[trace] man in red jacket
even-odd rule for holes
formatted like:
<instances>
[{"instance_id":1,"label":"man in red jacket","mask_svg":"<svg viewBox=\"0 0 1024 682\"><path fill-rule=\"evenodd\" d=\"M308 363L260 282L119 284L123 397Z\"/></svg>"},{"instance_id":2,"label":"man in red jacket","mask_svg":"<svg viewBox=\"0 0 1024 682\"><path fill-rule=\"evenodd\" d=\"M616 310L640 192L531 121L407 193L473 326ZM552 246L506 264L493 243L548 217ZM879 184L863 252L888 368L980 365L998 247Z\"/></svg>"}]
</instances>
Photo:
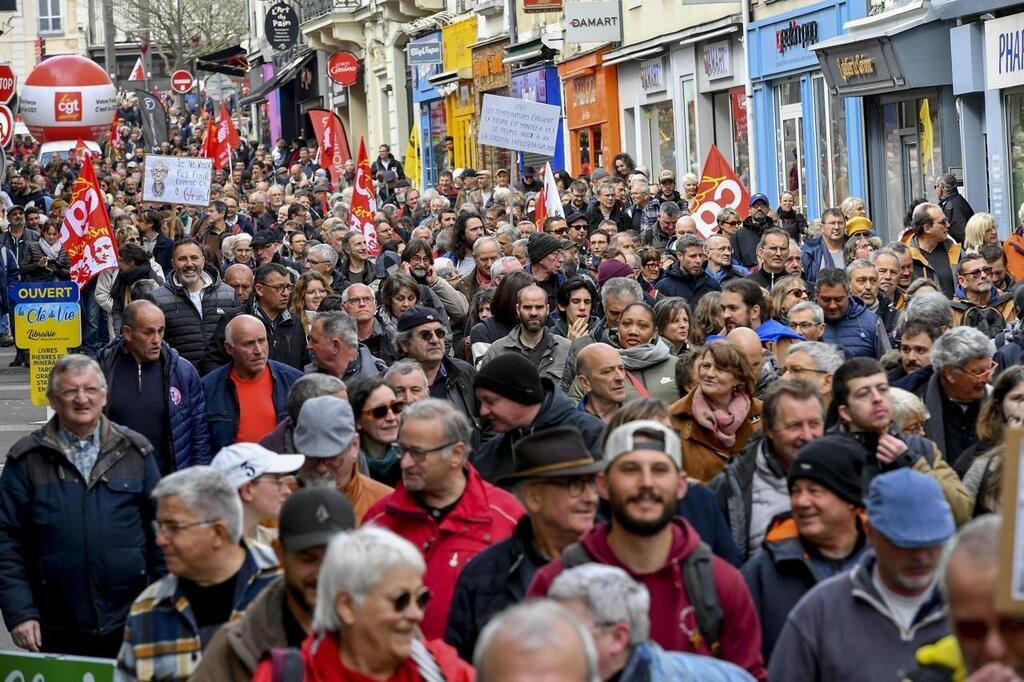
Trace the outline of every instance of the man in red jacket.
<instances>
[{"instance_id":1,"label":"man in red jacket","mask_svg":"<svg viewBox=\"0 0 1024 682\"><path fill-rule=\"evenodd\" d=\"M428 640L443 637L455 584L464 566L479 552L511 535L524 510L512 495L485 482L468 462L469 449L473 433L469 419L446 400L428 399L406 407L403 412L397 447L401 459L402 479L393 493L377 502L364 516L364 524L372 523L389 529L410 541L423 552L427 565L424 583L433 593L420 628Z\"/></svg>"},{"instance_id":2,"label":"man in red jacket","mask_svg":"<svg viewBox=\"0 0 1024 682\"><path fill-rule=\"evenodd\" d=\"M712 555L712 575L723 619L715 653L699 628L693 602L684 583L683 566L688 556L697 550L702 541L694 528L681 517L675 517L676 503L686 495L687 485L678 436L673 430L656 421L633 421L617 428L608 436L604 450L605 472L598 475L599 494L610 506L611 522L598 525L579 541L589 560L620 567L649 590L651 639L667 650L713 655L741 666L760 681L768 679L761 652L760 626L751 595L739 571L722 559ZM568 548L561 557L539 570L529 590L529 596L545 596L552 582L563 570Z\"/></svg>"}]
</instances>

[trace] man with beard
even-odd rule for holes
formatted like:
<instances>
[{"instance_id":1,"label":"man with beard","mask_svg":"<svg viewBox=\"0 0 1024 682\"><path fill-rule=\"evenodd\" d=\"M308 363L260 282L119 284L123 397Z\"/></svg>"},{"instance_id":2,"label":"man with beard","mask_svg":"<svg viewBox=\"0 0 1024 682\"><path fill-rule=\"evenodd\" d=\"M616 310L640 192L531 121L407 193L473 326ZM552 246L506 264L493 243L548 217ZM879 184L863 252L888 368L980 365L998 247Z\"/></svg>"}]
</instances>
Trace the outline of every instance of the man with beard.
<instances>
[{"instance_id":1,"label":"man with beard","mask_svg":"<svg viewBox=\"0 0 1024 682\"><path fill-rule=\"evenodd\" d=\"M595 476L603 467L587 450L577 429L571 426L557 426L525 437L515 445L515 472L505 483L512 485L527 512L519 521L512 536L479 554L468 564L457 581L444 639L457 649L464 660L470 660L480 631L498 613L525 598L527 589L537 571L592 528L599 501Z\"/></svg>"},{"instance_id":2,"label":"man with beard","mask_svg":"<svg viewBox=\"0 0 1024 682\"><path fill-rule=\"evenodd\" d=\"M434 594L423 615L421 628L426 640L443 637L456 582L467 562L486 548L511 536L524 510L512 495L484 481L468 461L473 432L470 420L445 400L428 399L404 408L396 447L400 456L402 478L393 494L379 501L366 515L365 521L393 531L422 549L426 566L423 583Z\"/></svg>"},{"instance_id":3,"label":"man with beard","mask_svg":"<svg viewBox=\"0 0 1024 682\"><path fill-rule=\"evenodd\" d=\"M767 309L764 293L760 286L745 278L728 281L723 286L720 300L724 329L726 333L738 327L748 327L756 331L767 317Z\"/></svg>"},{"instance_id":4,"label":"man with beard","mask_svg":"<svg viewBox=\"0 0 1024 682\"><path fill-rule=\"evenodd\" d=\"M949 634L949 621L935 580L943 545L956 529L952 515L939 485L927 475L904 468L878 475L871 483L866 502L865 536L872 547L853 570L820 584L808 593L789 615L773 653L768 674L774 680L799 680L809 682L831 680L881 680L914 667L916 649Z\"/></svg>"},{"instance_id":5,"label":"man with beard","mask_svg":"<svg viewBox=\"0 0 1024 682\"><path fill-rule=\"evenodd\" d=\"M764 233L775 226L771 213L767 196L758 192L751 197L749 205L750 209L748 217L742 221L742 225L731 238L735 256L744 267L752 268L758 264L758 247Z\"/></svg>"},{"instance_id":6,"label":"man with beard","mask_svg":"<svg viewBox=\"0 0 1024 682\"><path fill-rule=\"evenodd\" d=\"M506 336L492 343L481 362L486 363L493 359L506 353L518 353L528 358L533 365L537 367L542 377L547 377L566 391L573 378L565 374L566 364L572 344L567 338L553 334L548 327L549 311L547 295L539 286L531 285L520 290L517 295L516 311L519 322Z\"/></svg>"},{"instance_id":7,"label":"man with beard","mask_svg":"<svg viewBox=\"0 0 1024 682\"><path fill-rule=\"evenodd\" d=\"M327 545L336 534L353 529L356 525L351 503L342 494L324 487L315 487L295 492L282 506L279 521L279 538L272 543L274 551L283 568L283 576L268 585L249 606L241 618L222 627L212 639L192 680L196 682L249 682L262 656L274 648L299 647L311 630L319 570Z\"/></svg>"},{"instance_id":8,"label":"man with beard","mask_svg":"<svg viewBox=\"0 0 1024 682\"><path fill-rule=\"evenodd\" d=\"M610 505L610 522L599 524L539 572L530 587L529 596L544 596L559 573L582 563L597 562L619 567L647 588L651 596L650 638L667 650L714 656L737 664L759 680L767 679L761 652L760 629L751 595L738 570L713 554L687 520L675 516L678 501L686 495L688 480L682 466L681 446L677 433L660 422L644 420L627 423L613 430L604 443L604 471L597 478L599 494ZM691 589L692 573L702 573L699 596ZM705 617L717 609L717 624ZM717 598L717 606L704 611Z\"/></svg>"},{"instance_id":9,"label":"man with beard","mask_svg":"<svg viewBox=\"0 0 1024 682\"><path fill-rule=\"evenodd\" d=\"M974 327L992 338L1004 331L1008 323L1016 319L1012 292L1001 293L992 283L992 270L983 256L977 253L967 253L962 259L958 267L958 287L952 300L953 322L954 326L964 325Z\"/></svg>"}]
</instances>

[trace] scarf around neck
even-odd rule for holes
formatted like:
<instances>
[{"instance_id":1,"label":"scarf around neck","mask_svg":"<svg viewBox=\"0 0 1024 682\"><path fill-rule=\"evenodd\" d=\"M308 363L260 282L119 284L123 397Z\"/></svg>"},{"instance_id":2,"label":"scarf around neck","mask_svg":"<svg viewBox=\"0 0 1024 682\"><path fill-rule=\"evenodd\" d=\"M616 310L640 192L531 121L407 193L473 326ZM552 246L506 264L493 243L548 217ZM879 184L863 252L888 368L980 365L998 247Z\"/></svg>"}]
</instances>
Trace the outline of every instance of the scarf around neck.
<instances>
[{"instance_id":1,"label":"scarf around neck","mask_svg":"<svg viewBox=\"0 0 1024 682\"><path fill-rule=\"evenodd\" d=\"M38 243L44 255L53 260L58 259L61 248L60 242L57 242L51 245L46 240L41 238Z\"/></svg>"},{"instance_id":2,"label":"scarf around neck","mask_svg":"<svg viewBox=\"0 0 1024 682\"><path fill-rule=\"evenodd\" d=\"M732 449L735 445L737 433L744 423L749 413L751 405L751 398L744 393L738 392L731 397L729 404L725 410L719 410L712 407L698 384L694 394L692 411L695 420L702 426L712 433L715 439L726 449Z\"/></svg>"},{"instance_id":3,"label":"scarf around neck","mask_svg":"<svg viewBox=\"0 0 1024 682\"><path fill-rule=\"evenodd\" d=\"M659 335L653 342L630 348L619 348L618 351L626 369L631 371L646 369L669 358L671 354L671 348Z\"/></svg>"}]
</instances>

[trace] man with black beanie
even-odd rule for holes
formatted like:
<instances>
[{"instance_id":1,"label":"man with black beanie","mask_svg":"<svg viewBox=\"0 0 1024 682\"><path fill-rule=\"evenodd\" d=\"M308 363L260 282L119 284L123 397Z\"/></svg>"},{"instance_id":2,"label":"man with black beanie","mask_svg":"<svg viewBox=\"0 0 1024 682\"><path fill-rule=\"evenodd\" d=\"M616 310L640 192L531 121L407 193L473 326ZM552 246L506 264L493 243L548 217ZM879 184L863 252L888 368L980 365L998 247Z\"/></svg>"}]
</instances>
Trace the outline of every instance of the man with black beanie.
<instances>
[{"instance_id":1,"label":"man with black beanie","mask_svg":"<svg viewBox=\"0 0 1024 682\"><path fill-rule=\"evenodd\" d=\"M742 571L757 608L762 628L762 652L767 663L790 612L800 599L819 582L849 569L860 559L866 545L860 516L863 505L863 479L864 457L863 447L850 436L836 434L816 439L801 448L789 471L787 480L793 512L776 517L765 538L761 551L743 566Z\"/></svg>"},{"instance_id":2,"label":"man with black beanie","mask_svg":"<svg viewBox=\"0 0 1024 682\"><path fill-rule=\"evenodd\" d=\"M486 481L498 485L514 472L513 444L527 435L557 425L572 425L578 428L589 451L597 458L601 457L599 440L604 424L600 419L588 413L577 411L569 398L547 378L542 379L536 367L524 356L514 353L507 353L493 359L481 366L474 379L473 384L481 419L489 422L492 429L499 435L487 442L472 455L471 463Z\"/></svg>"},{"instance_id":3,"label":"man with black beanie","mask_svg":"<svg viewBox=\"0 0 1024 682\"><path fill-rule=\"evenodd\" d=\"M572 247L572 243L545 233L535 233L530 235L527 245L527 251L529 262L529 271L533 276L538 286L544 290L548 297L549 310L558 311L556 295L558 289L567 279L561 269L564 258L563 250Z\"/></svg>"}]
</instances>

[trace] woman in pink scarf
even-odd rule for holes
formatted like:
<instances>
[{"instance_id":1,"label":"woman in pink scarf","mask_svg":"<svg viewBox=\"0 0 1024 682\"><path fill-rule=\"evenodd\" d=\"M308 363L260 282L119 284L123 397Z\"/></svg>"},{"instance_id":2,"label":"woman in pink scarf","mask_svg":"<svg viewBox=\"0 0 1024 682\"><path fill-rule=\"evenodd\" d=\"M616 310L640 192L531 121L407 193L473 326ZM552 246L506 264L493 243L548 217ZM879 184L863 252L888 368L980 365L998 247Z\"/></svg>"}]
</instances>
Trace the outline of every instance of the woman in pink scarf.
<instances>
[{"instance_id":1,"label":"woman in pink scarf","mask_svg":"<svg viewBox=\"0 0 1024 682\"><path fill-rule=\"evenodd\" d=\"M670 408L673 424L682 440L684 465L689 476L703 482L709 481L723 469L728 459L742 450L751 436L761 429L761 402L753 397L758 376L743 354L732 345L724 341L715 341L701 351L697 363L698 385Z\"/></svg>"}]
</instances>

